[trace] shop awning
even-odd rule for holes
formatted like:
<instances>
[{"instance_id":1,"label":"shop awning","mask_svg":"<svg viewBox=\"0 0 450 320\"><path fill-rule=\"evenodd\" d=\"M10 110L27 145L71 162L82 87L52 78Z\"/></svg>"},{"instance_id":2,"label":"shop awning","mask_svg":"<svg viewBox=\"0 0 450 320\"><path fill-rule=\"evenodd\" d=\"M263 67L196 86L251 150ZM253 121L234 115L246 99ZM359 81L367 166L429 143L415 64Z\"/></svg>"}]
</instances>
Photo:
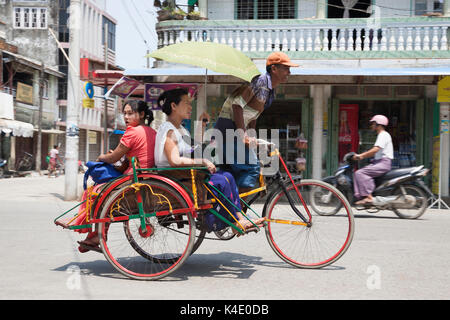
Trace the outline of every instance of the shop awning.
<instances>
[{"instance_id":1,"label":"shop awning","mask_svg":"<svg viewBox=\"0 0 450 320\"><path fill-rule=\"evenodd\" d=\"M15 120L4 119L0 119L0 130L6 133L11 133L11 131L14 136L21 137L33 137L33 134L34 128L32 124Z\"/></svg>"},{"instance_id":2,"label":"shop awning","mask_svg":"<svg viewBox=\"0 0 450 320\"><path fill-rule=\"evenodd\" d=\"M65 134L66 132L61 130L55 129L42 129L41 132L47 134ZM33 130L37 132L38 130L37 128L33 128L35 129Z\"/></svg>"},{"instance_id":3,"label":"shop awning","mask_svg":"<svg viewBox=\"0 0 450 320\"><path fill-rule=\"evenodd\" d=\"M38 60L34 59L18 54L3 50L3 54L5 54L11 56L17 62L35 69L38 70L41 68L41 62ZM57 70L57 68L48 66L44 68L44 72L59 78L64 78L65 74Z\"/></svg>"},{"instance_id":4,"label":"shop awning","mask_svg":"<svg viewBox=\"0 0 450 320\"><path fill-rule=\"evenodd\" d=\"M291 68L291 75L320 76L423 76L427 75L429 76L450 75L450 65L444 65L446 66L432 67L419 67L385 68L317 68L313 69L299 68ZM136 69L126 69L122 75L132 77L167 76L206 76L205 68L186 67L184 68L158 68ZM226 75L207 70L208 76L226 76ZM261 73L265 72L265 68L259 68Z\"/></svg>"}]
</instances>

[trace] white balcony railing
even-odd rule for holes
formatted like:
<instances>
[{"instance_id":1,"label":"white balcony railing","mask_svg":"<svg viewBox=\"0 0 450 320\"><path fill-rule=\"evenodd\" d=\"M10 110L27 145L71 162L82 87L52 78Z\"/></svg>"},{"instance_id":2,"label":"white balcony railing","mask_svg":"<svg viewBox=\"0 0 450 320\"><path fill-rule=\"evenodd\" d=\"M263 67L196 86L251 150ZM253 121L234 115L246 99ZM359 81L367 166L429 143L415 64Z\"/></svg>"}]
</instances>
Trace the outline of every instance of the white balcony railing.
<instances>
[{"instance_id":1,"label":"white balcony railing","mask_svg":"<svg viewBox=\"0 0 450 320\"><path fill-rule=\"evenodd\" d=\"M185 41L208 41L227 44L244 52L264 52L277 50L284 51L297 51L301 52L328 51L332 52L339 51L349 52L362 51L428 51L433 50L448 51L449 45L450 18L400 18L382 19L378 21L363 19L279 20L256 20L204 21L169 21L157 24L158 48L172 44Z\"/></svg>"}]
</instances>

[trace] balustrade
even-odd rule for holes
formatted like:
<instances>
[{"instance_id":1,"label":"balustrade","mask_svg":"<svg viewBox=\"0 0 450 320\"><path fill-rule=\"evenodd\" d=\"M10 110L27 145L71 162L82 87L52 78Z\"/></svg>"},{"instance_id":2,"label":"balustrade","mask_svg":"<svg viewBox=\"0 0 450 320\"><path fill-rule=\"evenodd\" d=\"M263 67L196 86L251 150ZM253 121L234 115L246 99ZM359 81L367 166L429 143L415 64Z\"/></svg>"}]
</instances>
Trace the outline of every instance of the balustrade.
<instances>
[{"instance_id":1,"label":"balustrade","mask_svg":"<svg viewBox=\"0 0 450 320\"><path fill-rule=\"evenodd\" d=\"M249 26L233 25L232 20L229 25L193 26L186 25L161 26L157 27L158 41L158 48L175 43L186 41L208 41L226 44L244 52L285 51L304 51L308 52L321 51L417 51L440 50L445 51L449 49L448 36L450 28L450 19L433 23L429 22L421 25L413 21L400 23L382 23L376 27L366 24L341 23L333 25L332 19L328 19L331 25L325 25L321 19L317 26L313 23L303 24L291 24L287 26L266 24L268 25Z\"/></svg>"}]
</instances>

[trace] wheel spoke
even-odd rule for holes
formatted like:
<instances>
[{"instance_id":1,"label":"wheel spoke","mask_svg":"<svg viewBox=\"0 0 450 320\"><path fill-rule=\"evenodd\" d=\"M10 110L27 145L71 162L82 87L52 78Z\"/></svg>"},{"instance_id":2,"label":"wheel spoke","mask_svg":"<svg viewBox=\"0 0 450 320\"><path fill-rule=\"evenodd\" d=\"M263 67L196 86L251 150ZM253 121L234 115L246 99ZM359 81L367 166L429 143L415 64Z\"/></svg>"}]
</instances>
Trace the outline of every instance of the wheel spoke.
<instances>
[{"instance_id":1,"label":"wheel spoke","mask_svg":"<svg viewBox=\"0 0 450 320\"><path fill-rule=\"evenodd\" d=\"M130 219L120 223L100 223L100 229L105 239L101 244L106 257L118 271L132 278L139 279L158 279L169 274L177 269L185 260L192 250L195 233L195 223L190 213L160 216L145 217L145 230L141 226L141 219ZM142 192L144 212L159 212L168 210L168 202L162 202L158 199L162 194L167 198L174 209L178 209L187 207L186 201L172 187L157 181L149 180L137 191L129 186L124 187L111 195L101 213L102 218L109 217L111 211L114 216L129 216L139 214L137 202L136 192Z\"/></svg>"},{"instance_id":2,"label":"wheel spoke","mask_svg":"<svg viewBox=\"0 0 450 320\"><path fill-rule=\"evenodd\" d=\"M295 213L287 200L286 194L281 190L272 197L267 205L264 215L268 221L266 228L266 235L270 245L281 259L297 267L316 268L331 264L342 256L348 248L351 242L354 230L353 215L349 204L342 194L333 187L320 181L308 180L302 180L297 186L311 215L311 224L304 223ZM333 203L335 215L320 215L312 204L317 197L316 193L320 193L320 197L326 194L327 206L331 207ZM293 186L288 184L286 191L294 201L297 209L302 213L306 211Z\"/></svg>"}]
</instances>

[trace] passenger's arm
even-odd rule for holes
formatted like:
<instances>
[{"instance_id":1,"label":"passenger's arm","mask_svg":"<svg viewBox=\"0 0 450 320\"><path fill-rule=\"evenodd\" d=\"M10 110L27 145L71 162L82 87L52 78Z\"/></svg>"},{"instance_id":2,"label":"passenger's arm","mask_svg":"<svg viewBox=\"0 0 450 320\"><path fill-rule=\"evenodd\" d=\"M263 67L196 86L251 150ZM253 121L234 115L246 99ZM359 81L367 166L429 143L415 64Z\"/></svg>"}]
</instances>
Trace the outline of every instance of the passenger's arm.
<instances>
[{"instance_id":1,"label":"passenger's arm","mask_svg":"<svg viewBox=\"0 0 450 320\"><path fill-rule=\"evenodd\" d=\"M176 142L172 129L167 135L164 147L164 153L166 156L171 167L183 167L202 166L206 166L211 173L215 173L216 169L213 163L206 159L193 159L185 157L180 156L178 146Z\"/></svg>"},{"instance_id":2,"label":"passenger's arm","mask_svg":"<svg viewBox=\"0 0 450 320\"><path fill-rule=\"evenodd\" d=\"M130 149L121 143L119 143L119 144L114 151L110 152L109 153L100 155L97 159L97 161L102 162L104 162L112 164L120 160L125 154L129 152Z\"/></svg>"}]
</instances>

